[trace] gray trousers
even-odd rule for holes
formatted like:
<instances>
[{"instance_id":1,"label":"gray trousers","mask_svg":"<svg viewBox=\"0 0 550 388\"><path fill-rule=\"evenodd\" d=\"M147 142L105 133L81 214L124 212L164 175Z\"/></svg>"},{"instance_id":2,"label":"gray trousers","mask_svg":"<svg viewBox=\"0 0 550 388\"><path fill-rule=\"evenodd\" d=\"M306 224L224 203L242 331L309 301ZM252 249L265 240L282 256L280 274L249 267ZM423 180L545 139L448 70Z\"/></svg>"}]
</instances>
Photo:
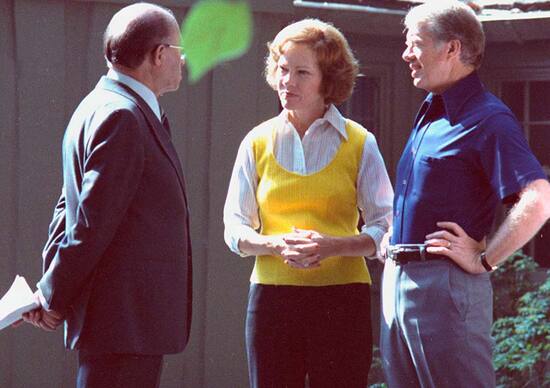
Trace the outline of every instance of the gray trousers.
<instances>
[{"instance_id":1,"label":"gray trousers","mask_svg":"<svg viewBox=\"0 0 550 388\"><path fill-rule=\"evenodd\" d=\"M382 284L381 336L380 345L385 378L389 388L433 387L440 388L447 387L488 388L496 386L492 359L492 341L490 333L492 322L492 288L488 274L474 275L468 274L450 261L434 260L423 262L410 262L404 265L397 265L391 260L386 260Z\"/></svg>"}]
</instances>

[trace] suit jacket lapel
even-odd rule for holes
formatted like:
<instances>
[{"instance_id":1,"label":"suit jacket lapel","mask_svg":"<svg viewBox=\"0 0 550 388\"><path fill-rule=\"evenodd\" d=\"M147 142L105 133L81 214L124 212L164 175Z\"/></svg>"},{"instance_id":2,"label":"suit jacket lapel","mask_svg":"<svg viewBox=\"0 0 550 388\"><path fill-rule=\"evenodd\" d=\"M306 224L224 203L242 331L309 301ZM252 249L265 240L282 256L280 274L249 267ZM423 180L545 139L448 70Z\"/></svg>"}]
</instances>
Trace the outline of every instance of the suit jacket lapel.
<instances>
[{"instance_id":1,"label":"suit jacket lapel","mask_svg":"<svg viewBox=\"0 0 550 388\"><path fill-rule=\"evenodd\" d=\"M146 119L149 123L149 127L155 138L175 169L182 189L185 197L185 184L184 177L180 161L176 151L171 140L169 132L163 126L157 117L146 102L136 93L133 90L122 83L103 76L99 82L97 87L119 94L129 99L137 105L143 113Z\"/></svg>"}]
</instances>

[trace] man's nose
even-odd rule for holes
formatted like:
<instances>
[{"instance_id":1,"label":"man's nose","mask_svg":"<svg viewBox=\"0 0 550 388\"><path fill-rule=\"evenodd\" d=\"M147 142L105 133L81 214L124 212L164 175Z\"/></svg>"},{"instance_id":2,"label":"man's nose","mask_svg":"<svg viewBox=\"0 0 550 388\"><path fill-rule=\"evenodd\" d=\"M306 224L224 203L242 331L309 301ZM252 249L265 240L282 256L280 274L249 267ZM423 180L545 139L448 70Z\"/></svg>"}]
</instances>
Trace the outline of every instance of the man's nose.
<instances>
[{"instance_id":1,"label":"man's nose","mask_svg":"<svg viewBox=\"0 0 550 388\"><path fill-rule=\"evenodd\" d=\"M402 58L405 62L409 62L411 58L412 54L412 51L410 47L406 47L402 53Z\"/></svg>"}]
</instances>

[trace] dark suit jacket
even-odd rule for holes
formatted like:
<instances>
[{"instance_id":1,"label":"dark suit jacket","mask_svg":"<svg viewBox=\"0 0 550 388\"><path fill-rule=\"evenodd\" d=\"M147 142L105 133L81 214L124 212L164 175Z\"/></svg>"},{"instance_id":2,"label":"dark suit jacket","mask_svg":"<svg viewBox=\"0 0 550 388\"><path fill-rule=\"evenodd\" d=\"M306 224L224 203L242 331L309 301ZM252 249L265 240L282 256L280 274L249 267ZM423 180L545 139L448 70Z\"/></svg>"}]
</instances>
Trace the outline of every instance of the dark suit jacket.
<instances>
[{"instance_id":1,"label":"dark suit jacket","mask_svg":"<svg viewBox=\"0 0 550 388\"><path fill-rule=\"evenodd\" d=\"M190 330L192 281L188 213L183 172L169 134L142 98L119 82L103 77L95 88L79 105L68 124L63 142L63 189L50 226L48 241L44 249L44 274L38 285L52 309L65 315L65 343L68 348L84 348L91 351L154 354L176 353L182 351L187 342Z\"/></svg>"}]
</instances>

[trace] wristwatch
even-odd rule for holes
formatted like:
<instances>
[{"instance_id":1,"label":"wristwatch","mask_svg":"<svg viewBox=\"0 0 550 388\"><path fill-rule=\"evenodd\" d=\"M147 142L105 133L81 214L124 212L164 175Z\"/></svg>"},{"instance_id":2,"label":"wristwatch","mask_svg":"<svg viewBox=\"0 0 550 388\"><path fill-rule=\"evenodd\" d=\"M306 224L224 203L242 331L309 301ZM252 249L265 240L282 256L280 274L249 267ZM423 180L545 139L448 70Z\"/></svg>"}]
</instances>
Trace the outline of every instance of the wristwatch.
<instances>
[{"instance_id":1,"label":"wristwatch","mask_svg":"<svg viewBox=\"0 0 550 388\"><path fill-rule=\"evenodd\" d=\"M480 254L480 262L487 272L492 272L498 268L497 266L492 266L487 262L486 257L486 252L484 251L483 250Z\"/></svg>"}]
</instances>

